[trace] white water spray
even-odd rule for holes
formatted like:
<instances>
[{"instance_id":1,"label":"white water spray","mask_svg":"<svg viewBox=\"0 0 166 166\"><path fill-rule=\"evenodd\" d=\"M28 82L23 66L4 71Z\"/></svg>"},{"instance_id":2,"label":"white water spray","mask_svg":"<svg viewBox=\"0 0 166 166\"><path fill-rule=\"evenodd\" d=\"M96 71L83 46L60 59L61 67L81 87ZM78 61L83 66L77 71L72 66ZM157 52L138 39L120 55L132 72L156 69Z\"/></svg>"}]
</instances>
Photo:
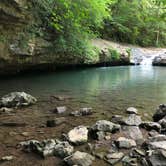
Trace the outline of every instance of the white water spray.
<instances>
[{"instance_id":1,"label":"white water spray","mask_svg":"<svg viewBox=\"0 0 166 166\"><path fill-rule=\"evenodd\" d=\"M153 61L155 58L156 57L163 53L163 51L144 51L143 49L139 48L132 48L131 51L131 60L130 58L131 63L133 63L137 65L137 64L142 65L146 65L150 66L149 65L151 66L153 62Z\"/></svg>"}]
</instances>

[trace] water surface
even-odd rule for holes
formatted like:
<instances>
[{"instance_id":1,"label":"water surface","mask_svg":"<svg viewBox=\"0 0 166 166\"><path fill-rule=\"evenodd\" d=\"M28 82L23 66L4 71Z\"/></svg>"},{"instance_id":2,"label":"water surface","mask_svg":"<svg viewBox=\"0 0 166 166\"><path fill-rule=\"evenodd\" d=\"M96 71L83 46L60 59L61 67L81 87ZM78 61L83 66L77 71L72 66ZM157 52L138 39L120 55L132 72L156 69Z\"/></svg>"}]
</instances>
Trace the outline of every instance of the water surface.
<instances>
[{"instance_id":1,"label":"water surface","mask_svg":"<svg viewBox=\"0 0 166 166\"><path fill-rule=\"evenodd\" d=\"M161 103L166 103L166 68L162 67L142 66L131 66L125 67L110 67L94 68L78 70L74 71L56 72L57 73L30 74L22 76L16 76L12 78L8 79L1 79L0 86L0 94L1 96L12 91L24 91L29 93L39 98L48 97L53 94L62 95L68 95L74 98L73 103L77 103L80 107L85 106L90 106L100 111L108 111L111 113L120 113L124 111L127 107L132 106L136 107L142 112L153 113L156 107Z\"/></svg>"}]
</instances>

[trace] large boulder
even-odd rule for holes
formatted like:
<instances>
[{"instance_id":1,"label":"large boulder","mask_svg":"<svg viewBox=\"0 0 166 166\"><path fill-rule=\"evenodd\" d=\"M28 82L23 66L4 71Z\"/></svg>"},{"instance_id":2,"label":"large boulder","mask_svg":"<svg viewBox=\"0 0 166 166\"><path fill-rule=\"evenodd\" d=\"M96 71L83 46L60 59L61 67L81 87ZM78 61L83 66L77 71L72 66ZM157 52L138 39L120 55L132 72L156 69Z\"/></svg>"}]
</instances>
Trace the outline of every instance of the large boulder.
<instances>
[{"instance_id":1,"label":"large boulder","mask_svg":"<svg viewBox=\"0 0 166 166\"><path fill-rule=\"evenodd\" d=\"M160 55L155 57L153 61L153 65L158 66L166 66L166 52Z\"/></svg>"},{"instance_id":2,"label":"large boulder","mask_svg":"<svg viewBox=\"0 0 166 166\"><path fill-rule=\"evenodd\" d=\"M76 127L68 132L67 137L69 141L70 142L76 144L82 144L88 141L88 131L87 127L83 126L80 126Z\"/></svg>"},{"instance_id":3,"label":"large boulder","mask_svg":"<svg viewBox=\"0 0 166 166\"><path fill-rule=\"evenodd\" d=\"M62 142L58 140L48 139L49 140L44 140L40 142L36 140L31 140L23 142L20 143L20 144L23 148L23 150L30 152L31 152L31 151L36 153L42 156L42 157L53 156L57 156L63 158L68 156L72 154L74 150L73 146L72 146L66 141Z\"/></svg>"},{"instance_id":4,"label":"large boulder","mask_svg":"<svg viewBox=\"0 0 166 166\"><path fill-rule=\"evenodd\" d=\"M0 101L0 106L3 107L9 107L7 108L16 107L25 106L33 104L37 102L37 99L29 94L28 94L24 92L14 92L10 93L2 97Z\"/></svg>"},{"instance_id":5,"label":"large boulder","mask_svg":"<svg viewBox=\"0 0 166 166\"><path fill-rule=\"evenodd\" d=\"M166 115L166 104L163 104L159 105L159 106L154 115L153 114L153 119L154 121L158 121L165 117Z\"/></svg>"},{"instance_id":6,"label":"large boulder","mask_svg":"<svg viewBox=\"0 0 166 166\"><path fill-rule=\"evenodd\" d=\"M78 151L77 151L72 155L70 156L65 158L64 161L70 166L78 165L79 166L91 166L93 161L96 159L91 155L87 153Z\"/></svg>"}]
</instances>

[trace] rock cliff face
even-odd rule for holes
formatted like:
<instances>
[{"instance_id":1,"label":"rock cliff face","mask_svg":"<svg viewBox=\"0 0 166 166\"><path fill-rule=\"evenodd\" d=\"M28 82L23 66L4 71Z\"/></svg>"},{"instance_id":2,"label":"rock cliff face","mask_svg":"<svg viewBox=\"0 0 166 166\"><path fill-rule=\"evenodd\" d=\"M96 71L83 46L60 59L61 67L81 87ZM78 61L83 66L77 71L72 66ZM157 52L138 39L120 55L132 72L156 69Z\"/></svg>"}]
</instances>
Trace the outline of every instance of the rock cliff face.
<instances>
[{"instance_id":1,"label":"rock cliff face","mask_svg":"<svg viewBox=\"0 0 166 166\"><path fill-rule=\"evenodd\" d=\"M53 42L51 40L51 34L46 35L42 35L43 29L40 17L37 14L35 8L35 1L31 0L1 0L0 3L0 75L4 74L8 74L17 73L21 71L35 69L42 69L50 67L56 68L58 66L72 65L79 64L83 64L84 60L80 58L73 58L66 56L65 57L57 55L50 51L53 46Z\"/></svg>"},{"instance_id":2,"label":"rock cliff face","mask_svg":"<svg viewBox=\"0 0 166 166\"><path fill-rule=\"evenodd\" d=\"M50 43L47 39L46 41L43 36L37 35L33 32L34 28L38 29L40 32L40 18L35 18L34 7L31 0L2 0L0 3L0 74L15 73L24 70L30 69L36 66L43 66L52 63L56 62L56 57L52 55L47 53ZM38 27L33 26L35 25L39 25Z\"/></svg>"}]
</instances>

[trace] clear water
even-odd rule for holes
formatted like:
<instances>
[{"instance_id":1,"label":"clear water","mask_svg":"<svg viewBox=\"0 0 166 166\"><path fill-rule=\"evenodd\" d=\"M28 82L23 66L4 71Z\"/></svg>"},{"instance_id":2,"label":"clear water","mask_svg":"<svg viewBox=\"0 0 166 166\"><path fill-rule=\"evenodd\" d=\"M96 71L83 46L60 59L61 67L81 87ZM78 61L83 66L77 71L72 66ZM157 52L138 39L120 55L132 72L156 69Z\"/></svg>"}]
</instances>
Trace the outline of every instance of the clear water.
<instances>
[{"instance_id":1,"label":"clear water","mask_svg":"<svg viewBox=\"0 0 166 166\"><path fill-rule=\"evenodd\" d=\"M24 91L29 93L39 98L48 97L53 94L58 95L68 95L74 98L74 100L70 102L76 103L80 106L90 106L100 111L107 111L113 113L122 113L127 107L132 106L136 107L143 113L153 113L156 107L161 103L166 103L166 68L162 67L154 67L147 65L149 66L139 66L117 67L97 68L85 69L73 71L57 72L55 73L31 74L24 76L19 76L7 79L1 79L0 86L0 94L1 96L12 91Z\"/></svg>"}]
</instances>

